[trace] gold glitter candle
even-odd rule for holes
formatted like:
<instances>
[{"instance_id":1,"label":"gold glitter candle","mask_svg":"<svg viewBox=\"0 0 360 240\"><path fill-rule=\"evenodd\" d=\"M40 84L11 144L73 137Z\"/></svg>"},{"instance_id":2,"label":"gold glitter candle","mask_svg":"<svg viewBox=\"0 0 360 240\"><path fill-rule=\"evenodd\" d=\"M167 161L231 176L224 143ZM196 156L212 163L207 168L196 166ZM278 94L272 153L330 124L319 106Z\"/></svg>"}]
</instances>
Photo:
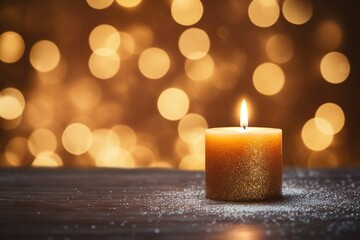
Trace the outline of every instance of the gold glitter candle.
<instances>
[{"instance_id":1,"label":"gold glitter candle","mask_svg":"<svg viewBox=\"0 0 360 240\"><path fill-rule=\"evenodd\" d=\"M241 112L246 118L246 123L241 123L241 127L228 127L207 129L205 133L206 137L206 156L205 165L206 187L206 197L214 200L229 201L261 201L280 198L282 194L282 130L274 128L263 128L247 127L247 112L243 114L243 106Z\"/></svg>"}]
</instances>

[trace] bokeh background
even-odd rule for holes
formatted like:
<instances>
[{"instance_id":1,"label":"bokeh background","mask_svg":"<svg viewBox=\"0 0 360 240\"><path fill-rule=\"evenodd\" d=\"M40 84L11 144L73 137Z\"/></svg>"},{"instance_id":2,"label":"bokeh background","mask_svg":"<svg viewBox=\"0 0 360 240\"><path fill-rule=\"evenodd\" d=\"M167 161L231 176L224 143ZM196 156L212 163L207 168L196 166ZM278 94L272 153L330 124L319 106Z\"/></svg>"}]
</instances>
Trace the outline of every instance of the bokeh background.
<instances>
[{"instance_id":1,"label":"bokeh background","mask_svg":"<svg viewBox=\"0 0 360 240\"><path fill-rule=\"evenodd\" d=\"M239 125L239 108L242 98L247 100L249 111L249 125L283 128L283 165L305 167L360 167L359 66L358 9L356 1L322 0L233 0L217 1L181 0L85 0L79 1L47 0L1 0L0 8L0 165L19 167L160 167L194 170L204 168L204 129L211 127Z\"/></svg>"}]
</instances>

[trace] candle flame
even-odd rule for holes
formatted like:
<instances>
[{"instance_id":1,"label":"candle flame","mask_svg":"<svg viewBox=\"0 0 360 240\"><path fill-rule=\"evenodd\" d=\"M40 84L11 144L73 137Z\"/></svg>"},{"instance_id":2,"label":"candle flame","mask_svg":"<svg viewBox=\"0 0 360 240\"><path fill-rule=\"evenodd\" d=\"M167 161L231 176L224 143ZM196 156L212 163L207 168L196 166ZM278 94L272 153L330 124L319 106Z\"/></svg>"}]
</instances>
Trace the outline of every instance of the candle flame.
<instances>
[{"instance_id":1,"label":"candle flame","mask_svg":"<svg viewBox=\"0 0 360 240\"><path fill-rule=\"evenodd\" d=\"M244 128L244 130L247 126L248 128L248 114L247 107L245 99L242 102L241 106L240 115L240 126Z\"/></svg>"}]
</instances>

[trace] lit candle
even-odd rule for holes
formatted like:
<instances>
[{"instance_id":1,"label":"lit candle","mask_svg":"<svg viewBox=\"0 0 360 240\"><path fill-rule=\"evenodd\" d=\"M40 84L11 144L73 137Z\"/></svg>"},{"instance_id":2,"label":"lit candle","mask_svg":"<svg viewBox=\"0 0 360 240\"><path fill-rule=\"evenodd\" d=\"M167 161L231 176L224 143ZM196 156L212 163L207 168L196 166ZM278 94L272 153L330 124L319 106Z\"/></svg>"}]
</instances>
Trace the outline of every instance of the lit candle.
<instances>
[{"instance_id":1,"label":"lit candle","mask_svg":"<svg viewBox=\"0 0 360 240\"><path fill-rule=\"evenodd\" d=\"M240 114L240 127L224 127L207 129L205 133L206 137L206 159L205 164L206 186L206 197L214 200L231 201L259 201L280 198L282 194L282 129L270 128L248 127L248 115L245 99L242 103Z\"/></svg>"}]
</instances>

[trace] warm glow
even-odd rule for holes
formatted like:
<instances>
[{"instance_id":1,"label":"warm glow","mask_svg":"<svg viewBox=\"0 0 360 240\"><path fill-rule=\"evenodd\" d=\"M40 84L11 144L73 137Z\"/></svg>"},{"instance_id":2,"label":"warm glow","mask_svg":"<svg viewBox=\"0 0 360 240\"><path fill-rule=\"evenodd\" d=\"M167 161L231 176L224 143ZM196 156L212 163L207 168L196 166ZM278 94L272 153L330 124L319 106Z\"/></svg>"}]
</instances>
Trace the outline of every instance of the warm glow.
<instances>
[{"instance_id":1,"label":"warm glow","mask_svg":"<svg viewBox=\"0 0 360 240\"><path fill-rule=\"evenodd\" d=\"M201 18L203 14L203 6L200 0L173 0L171 7L171 14L173 18L177 23L185 26L189 26L194 24L198 22Z\"/></svg>"},{"instance_id":2,"label":"warm glow","mask_svg":"<svg viewBox=\"0 0 360 240\"><path fill-rule=\"evenodd\" d=\"M306 122L302 129L301 136L305 146L314 151L321 151L329 147L333 140L333 135L331 134L327 134L324 132L331 132L332 130L330 123L324 119L320 118L312 118Z\"/></svg>"},{"instance_id":3,"label":"warm glow","mask_svg":"<svg viewBox=\"0 0 360 240\"><path fill-rule=\"evenodd\" d=\"M322 75L325 80L331 83L336 84L340 83L346 80L350 73L350 65L349 61L345 55L341 53L337 52L330 52L323 57L320 64L320 70Z\"/></svg>"},{"instance_id":4,"label":"warm glow","mask_svg":"<svg viewBox=\"0 0 360 240\"><path fill-rule=\"evenodd\" d=\"M242 102L241 106L240 115L240 126L244 128L248 127L248 112L246 103L245 98Z\"/></svg>"},{"instance_id":5,"label":"warm glow","mask_svg":"<svg viewBox=\"0 0 360 240\"><path fill-rule=\"evenodd\" d=\"M21 92L18 90L14 88L4 88L0 93L0 117L5 119L8 120L13 120L21 116L24 110L25 106L25 100Z\"/></svg>"},{"instance_id":6,"label":"warm glow","mask_svg":"<svg viewBox=\"0 0 360 240\"><path fill-rule=\"evenodd\" d=\"M112 131L117 135L120 140L120 145L122 149L131 150L134 148L137 142L137 136L134 130L128 126L119 124L111 128Z\"/></svg>"},{"instance_id":7,"label":"warm glow","mask_svg":"<svg viewBox=\"0 0 360 240\"><path fill-rule=\"evenodd\" d=\"M201 171L205 170L205 160L202 156L195 154L192 154L185 156L181 161L179 165L179 169L182 170L188 170Z\"/></svg>"},{"instance_id":8,"label":"warm glow","mask_svg":"<svg viewBox=\"0 0 360 240\"><path fill-rule=\"evenodd\" d=\"M112 162L114 161L110 159L113 159L114 155L122 154L122 152L119 152L120 146L120 140L118 136L113 130L107 129L103 128L105 129L98 129L93 131L92 134L92 143L89 152L90 155L93 159L102 162L101 157L104 157L104 161Z\"/></svg>"},{"instance_id":9,"label":"warm glow","mask_svg":"<svg viewBox=\"0 0 360 240\"><path fill-rule=\"evenodd\" d=\"M111 146L113 147L107 147L100 149L95 158L95 163L97 167L102 167L121 168L133 168L136 166L133 158L131 154L128 152L118 147Z\"/></svg>"},{"instance_id":10,"label":"warm glow","mask_svg":"<svg viewBox=\"0 0 360 240\"><path fill-rule=\"evenodd\" d=\"M273 63L264 63L257 67L253 75L253 83L257 91L265 95L272 95L276 94L282 89L285 82L285 76L281 68L277 65Z\"/></svg>"},{"instance_id":11,"label":"warm glow","mask_svg":"<svg viewBox=\"0 0 360 240\"><path fill-rule=\"evenodd\" d=\"M280 9L277 1L275 0L253 0L250 4L248 10L248 14L250 19L253 24L259 27L269 27L275 24L279 17L280 13Z\"/></svg>"},{"instance_id":12,"label":"warm glow","mask_svg":"<svg viewBox=\"0 0 360 240\"><path fill-rule=\"evenodd\" d=\"M177 88L169 88L165 90L160 94L160 95L157 102L157 106L160 113L165 119L171 120L173 121L181 119L187 112L189 108L189 103L190 105L189 99L186 93L183 91Z\"/></svg>"},{"instance_id":13,"label":"warm glow","mask_svg":"<svg viewBox=\"0 0 360 240\"><path fill-rule=\"evenodd\" d=\"M6 63L13 63L17 61L21 58L23 54L25 49L25 45L23 40L21 36L17 33L16 32L8 31L9 32L5 32L0 35L0 61L2 61Z\"/></svg>"},{"instance_id":14,"label":"warm glow","mask_svg":"<svg viewBox=\"0 0 360 240\"><path fill-rule=\"evenodd\" d=\"M55 152L49 151L44 151L46 152L42 152L36 156L32 164L33 167L61 167L63 164L61 159L59 155L58 156Z\"/></svg>"},{"instance_id":15,"label":"warm glow","mask_svg":"<svg viewBox=\"0 0 360 240\"><path fill-rule=\"evenodd\" d=\"M54 69L59 64L60 60L60 52L58 48L53 42L47 40L43 40L34 44L30 51L30 62L33 67L38 71L43 72L48 72Z\"/></svg>"},{"instance_id":16,"label":"warm glow","mask_svg":"<svg viewBox=\"0 0 360 240\"><path fill-rule=\"evenodd\" d=\"M339 161L335 154L332 152L328 150L322 150L324 151L320 151L312 152L309 157L307 166L310 168L327 168L331 167L335 168L339 166Z\"/></svg>"},{"instance_id":17,"label":"warm glow","mask_svg":"<svg viewBox=\"0 0 360 240\"><path fill-rule=\"evenodd\" d=\"M318 47L324 50L330 51L335 49L338 48L342 41L343 35L342 30L338 23L334 21L330 20L325 20L319 24L315 32L316 39Z\"/></svg>"},{"instance_id":18,"label":"warm glow","mask_svg":"<svg viewBox=\"0 0 360 240\"><path fill-rule=\"evenodd\" d=\"M329 102L322 105L317 109L316 114L316 118L324 119L328 121L330 123L331 127L330 132L326 131L330 129L322 129L321 126L318 126L321 131L328 134L335 134L339 132L343 127L345 122L345 116L343 111L339 105L332 103Z\"/></svg>"},{"instance_id":19,"label":"warm glow","mask_svg":"<svg viewBox=\"0 0 360 240\"><path fill-rule=\"evenodd\" d=\"M95 80L87 78L82 78L84 79L79 79L69 86L69 97L74 106L81 110L87 110L92 108L98 105L100 101L102 96L102 92L100 87L98 83Z\"/></svg>"},{"instance_id":20,"label":"warm glow","mask_svg":"<svg viewBox=\"0 0 360 240\"><path fill-rule=\"evenodd\" d=\"M99 55L110 55L119 48L120 42L120 35L119 33L113 26L105 24L101 24L103 25L99 25L92 30L89 37L89 44L92 51Z\"/></svg>"},{"instance_id":21,"label":"warm glow","mask_svg":"<svg viewBox=\"0 0 360 240\"><path fill-rule=\"evenodd\" d=\"M180 35L180 37L178 43L180 51L186 58L196 60L194 59L199 59L205 56L208 52L210 48L210 40L207 34L204 30L197 28L190 28L186 30Z\"/></svg>"},{"instance_id":22,"label":"warm glow","mask_svg":"<svg viewBox=\"0 0 360 240\"><path fill-rule=\"evenodd\" d=\"M178 132L181 139L186 142L189 143L193 142L194 138L200 133L204 133L205 129L209 128L207 122L204 117L198 114L194 113L190 113L183 117L180 121L178 127Z\"/></svg>"},{"instance_id":23,"label":"warm glow","mask_svg":"<svg viewBox=\"0 0 360 240\"><path fill-rule=\"evenodd\" d=\"M70 153L76 155L80 155L84 153L89 150L90 147L92 142L92 134L89 128L85 125L81 123L74 123L67 126L62 135L62 142L65 149Z\"/></svg>"},{"instance_id":24,"label":"warm glow","mask_svg":"<svg viewBox=\"0 0 360 240\"><path fill-rule=\"evenodd\" d=\"M28 142L26 138L22 137L14 137L8 142L5 148L4 156L7 163L11 166L23 166L27 157L28 153Z\"/></svg>"},{"instance_id":25,"label":"warm glow","mask_svg":"<svg viewBox=\"0 0 360 240\"><path fill-rule=\"evenodd\" d=\"M141 3L143 1L141 0L116 0L117 3L121 6L127 8L131 8L135 7Z\"/></svg>"},{"instance_id":26,"label":"warm glow","mask_svg":"<svg viewBox=\"0 0 360 240\"><path fill-rule=\"evenodd\" d=\"M129 34L125 32L120 32L120 34L121 42L118 50L121 60L123 60L127 59L134 53L135 49L135 41L133 37Z\"/></svg>"},{"instance_id":27,"label":"warm glow","mask_svg":"<svg viewBox=\"0 0 360 240\"><path fill-rule=\"evenodd\" d=\"M271 36L267 41L265 47L266 53L271 60L277 63L283 63L287 62L293 57L294 53L294 48L292 40L288 37L288 36L280 34L279 34Z\"/></svg>"},{"instance_id":28,"label":"warm glow","mask_svg":"<svg viewBox=\"0 0 360 240\"><path fill-rule=\"evenodd\" d=\"M86 0L89 5L90 6L95 9L104 9L108 7L112 4L114 0Z\"/></svg>"},{"instance_id":29,"label":"warm glow","mask_svg":"<svg viewBox=\"0 0 360 240\"><path fill-rule=\"evenodd\" d=\"M291 23L294 24L298 25L306 23L311 17L313 13L313 8L312 4L310 0L285 0L282 7L283 14L286 20Z\"/></svg>"},{"instance_id":30,"label":"warm glow","mask_svg":"<svg viewBox=\"0 0 360 240\"><path fill-rule=\"evenodd\" d=\"M33 156L37 156L39 153L47 151L53 152L56 150L57 146L57 139L54 133L48 129L44 129L42 128L34 131L30 136L28 141L28 145L29 149Z\"/></svg>"},{"instance_id":31,"label":"warm glow","mask_svg":"<svg viewBox=\"0 0 360 240\"><path fill-rule=\"evenodd\" d=\"M126 32L130 34L132 37L135 43L135 48L134 53L139 53L145 49L148 48L152 45L153 39L153 33L151 29L147 25L139 24L133 24L128 29L127 27Z\"/></svg>"},{"instance_id":32,"label":"warm glow","mask_svg":"<svg viewBox=\"0 0 360 240\"><path fill-rule=\"evenodd\" d=\"M152 150L151 149L144 146L136 146L136 147L132 149L131 153L135 161L137 167L148 167L152 165L154 163L156 159L154 154Z\"/></svg>"},{"instance_id":33,"label":"warm glow","mask_svg":"<svg viewBox=\"0 0 360 240\"><path fill-rule=\"evenodd\" d=\"M150 79L158 79L164 76L168 71L170 67L170 59L167 53L163 50L159 48L149 48L142 52L139 58L138 65L141 72L144 76Z\"/></svg>"},{"instance_id":34,"label":"warm glow","mask_svg":"<svg viewBox=\"0 0 360 240\"><path fill-rule=\"evenodd\" d=\"M217 68L215 70L214 77L210 78L215 87L221 90L229 90L235 87L238 82L240 77L240 73L239 68L236 64L229 62L222 62L218 64L217 63Z\"/></svg>"},{"instance_id":35,"label":"warm glow","mask_svg":"<svg viewBox=\"0 0 360 240\"><path fill-rule=\"evenodd\" d=\"M112 52L112 54L103 55L99 55L95 53L93 53L90 57L88 64L89 64L89 68L92 74L96 77L100 79L108 79L113 77L118 73L120 66L120 60L119 56L117 52Z\"/></svg>"},{"instance_id":36,"label":"warm glow","mask_svg":"<svg viewBox=\"0 0 360 240\"><path fill-rule=\"evenodd\" d=\"M185 65L185 72L188 77L193 80L198 81L202 81L206 80L212 76L214 72L214 69L215 65L213 60L211 56L206 54L203 58L195 60L187 59L186 58Z\"/></svg>"}]
</instances>

